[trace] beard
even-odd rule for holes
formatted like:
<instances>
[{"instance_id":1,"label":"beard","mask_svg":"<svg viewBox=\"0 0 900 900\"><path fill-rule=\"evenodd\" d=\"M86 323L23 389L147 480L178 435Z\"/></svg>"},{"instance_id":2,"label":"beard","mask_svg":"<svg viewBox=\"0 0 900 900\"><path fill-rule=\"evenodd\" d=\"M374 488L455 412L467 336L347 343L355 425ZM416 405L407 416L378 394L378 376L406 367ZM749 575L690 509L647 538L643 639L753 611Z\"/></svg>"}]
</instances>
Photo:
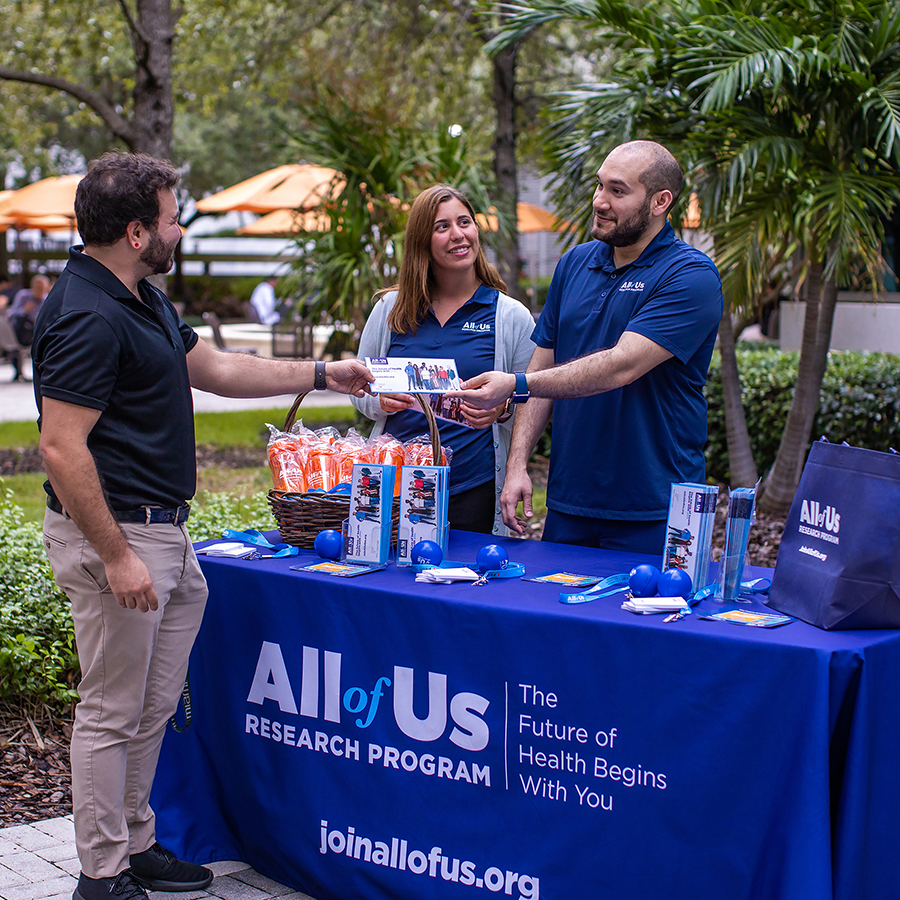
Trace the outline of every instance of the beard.
<instances>
[{"instance_id":1,"label":"beard","mask_svg":"<svg viewBox=\"0 0 900 900\"><path fill-rule=\"evenodd\" d=\"M642 206L633 214L622 222L616 221L611 231L604 233L595 221L591 230L591 236L613 247L625 247L634 245L643 235L650 223L651 198L649 195Z\"/></svg>"},{"instance_id":2,"label":"beard","mask_svg":"<svg viewBox=\"0 0 900 900\"><path fill-rule=\"evenodd\" d=\"M150 269L152 274L164 274L170 271L174 264L174 253L180 238L170 243L164 242L156 230L151 230L148 246L141 254L140 261Z\"/></svg>"}]
</instances>

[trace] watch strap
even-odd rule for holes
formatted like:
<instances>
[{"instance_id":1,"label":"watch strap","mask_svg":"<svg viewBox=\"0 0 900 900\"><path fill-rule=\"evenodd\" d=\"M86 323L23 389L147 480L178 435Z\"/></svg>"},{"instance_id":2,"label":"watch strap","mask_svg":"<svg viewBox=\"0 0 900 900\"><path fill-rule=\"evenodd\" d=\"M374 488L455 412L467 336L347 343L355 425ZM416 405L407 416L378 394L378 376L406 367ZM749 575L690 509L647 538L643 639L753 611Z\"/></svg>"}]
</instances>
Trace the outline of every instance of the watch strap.
<instances>
[{"instance_id":1,"label":"watch strap","mask_svg":"<svg viewBox=\"0 0 900 900\"><path fill-rule=\"evenodd\" d=\"M325 390L327 386L325 370L326 364L324 361L315 361L314 388L316 390Z\"/></svg>"},{"instance_id":2,"label":"watch strap","mask_svg":"<svg viewBox=\"0 0 900 900\"><path fill-rule=\"evenodd\" d=\"M528 388L526 375L522 372L514 372L515 381L515 385L511 400L514 403L521 403L525 402L529 399L530 393Z\"/></svg>"}]
</instances>

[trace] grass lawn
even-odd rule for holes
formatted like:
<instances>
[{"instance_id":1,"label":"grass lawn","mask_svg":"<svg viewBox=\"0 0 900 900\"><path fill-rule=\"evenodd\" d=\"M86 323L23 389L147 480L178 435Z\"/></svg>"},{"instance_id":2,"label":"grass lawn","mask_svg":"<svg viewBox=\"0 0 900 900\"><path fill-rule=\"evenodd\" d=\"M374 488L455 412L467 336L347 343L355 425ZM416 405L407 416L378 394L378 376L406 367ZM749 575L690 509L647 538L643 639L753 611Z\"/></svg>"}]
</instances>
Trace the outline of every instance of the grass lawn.
<instances>
[{"instance_id":1,"label":"grass lawn","mask_svg":"<svg viewBox=\"0 0 900 900\"><path fill-rule=\"evenodd\" d=\"M270 422L277 426L283 426L288 411L287 407L261 410L247 410L227 412L195 413L195 430L197 443L221 447L256 446L266 437L265 423ZM344 432L354 421L355 411L347 407L309 407L302 418L305 424L314 429L327 425L334 425ZM33 421L19 422L0 422L0 448L19 448L37 445L39 437L37 426Z\"/></svg>"},{"instance_id":2,"label":"grass lawn","mask_svg":"<svg viewBox=\"0 0 900 900\"><path fill-rule=\"evenodd\" d=\"M196 440L198 444L219 447L258 447L260 451L260 464L258 468L235 469L213 466L202 468L198 474L198 491L227 492L244 497L254 493L265 493L271 488L271 478L265 458L266 422L282 427L289 410L275 409L195 414ZM12 489L14 502L23 508L28 521L42 521L46 496L42 487L45 477L42 472L0 477L0 489ZM354 411L344 407L310 407L302 421L313 429L333 424L343 435L354 421ZM0 422L0 448L16 449L37 446L39 434L33 422ZM541 486L534 491L535 516L542 516L545 510L545 489Z\"/></svg>"},{"instance_id":3,"label":"grass lawn","mask_svg":"<svg viewBox=\"0 0 900 900\"><path fill-rule=\"evenodd\" d=\"M226 492L246 496L251 493L266 492L271 486L271 478L265 458L266 422L282 426L289 409L272 409L195 414L196 443L220 448L243 446L259 448L260 468L235 469L213 466L201 469L198 475L198 491ZM24 510L28 521L42 521L47 497L42 486L46 476L42 473L28 473L0 478L0 489L12 489L14 502ZM0 449L18 449L38 446L39 434L35 422L2 422L0 426ZM303 422L313 429L332 424L344 433L354 420L354 411L345 407L310 407Z\"/></svg>"}]
</instances>

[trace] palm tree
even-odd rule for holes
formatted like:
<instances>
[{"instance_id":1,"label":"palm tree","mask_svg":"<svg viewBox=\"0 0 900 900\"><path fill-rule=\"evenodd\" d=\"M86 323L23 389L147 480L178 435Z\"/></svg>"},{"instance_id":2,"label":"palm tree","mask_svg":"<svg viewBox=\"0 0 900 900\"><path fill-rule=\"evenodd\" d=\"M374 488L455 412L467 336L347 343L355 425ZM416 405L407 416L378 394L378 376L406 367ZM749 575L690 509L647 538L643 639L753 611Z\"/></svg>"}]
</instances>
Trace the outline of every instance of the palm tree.
<instances>
[{"instance_id":1,"label":"palm tree","mask_svg":"<svg viewBox=\"0 0 900 900\"><path fill-rule=\"evenodd\" d=\"M828 352L838 287L854 267L865 270L874 286L879 283L881 226L900 196L900 8L896 0L849 0L840 4L824 0L700 0L675 6L653 1L642 10L620 0L564 0L521 5L505 39L515 38L517 24L530 29L544 20L577 17L586 23L610 28L611 39L629 61L612 85L592 85L561 99L553 150L563 173L560 190L576 192L572 181L610 138L649 136L679 148L719 249L717 257L731 302L748 302L787 271L805 290L806 310L797 385L775 463L765 479L760 505L770 513L785 514L792 500L807 451Z\"/></svg>"},{"instance_id":2,"label":"palm tree","mask_svg":"<svg viewBox=\"0 0 900 900\"><path fill-rule=\"evenodd\" d=\"M295 292L316 311L351 324L360 333L370 310L374 292L396 282L402 255L403 234L410 205L421 190L435 183L447 182L466 193L476 210L486 210L492 205L479 160L469 153L465 134L428 133L405 122L397 113L381 108L359 106L325 86L312 95L305 108L306 126L291 136L301 158L334 169L341 174L335 195L318 209L329 218L329 229L299 234L300 251L293 272Z\"/></svg>"}]
</instances>

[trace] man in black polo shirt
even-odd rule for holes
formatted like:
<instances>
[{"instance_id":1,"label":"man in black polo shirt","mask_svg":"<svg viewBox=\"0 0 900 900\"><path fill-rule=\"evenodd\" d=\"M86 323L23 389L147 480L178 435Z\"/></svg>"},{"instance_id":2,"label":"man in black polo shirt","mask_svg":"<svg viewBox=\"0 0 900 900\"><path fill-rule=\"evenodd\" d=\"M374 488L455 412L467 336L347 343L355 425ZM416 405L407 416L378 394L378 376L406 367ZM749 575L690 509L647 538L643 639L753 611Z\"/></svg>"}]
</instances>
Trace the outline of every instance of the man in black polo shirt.
<instances>
[{"instance_id":1,"label":"man in black polo shirt","mask_svg":"<svg viewBox=\"0 0 900 900\"><path fill-rule=\"evenodd\" d=\"M108 153L93 162L78 188L75 209L84 248L73 248L67 267L43 304L36 325L32 357L48 498L44 527L45 545L57 581L71 602L82 675L71 752L76 843L82 871L73 900L106 900L111 892L126 900L145 900L145 890L183 891L204 889L214 877L207 868L180 861L157 843L149 796L165 726L176 706L208 592L184 524L196 483L191 386L227 396L265 396L324 388L361 395L372 376L357 360L323 363L277 360L213 351L178 317L169 301L145 278L170 270L181 234L176 196L177 173L169 164L141 154Z\"/></svg>"}]
</instances>

